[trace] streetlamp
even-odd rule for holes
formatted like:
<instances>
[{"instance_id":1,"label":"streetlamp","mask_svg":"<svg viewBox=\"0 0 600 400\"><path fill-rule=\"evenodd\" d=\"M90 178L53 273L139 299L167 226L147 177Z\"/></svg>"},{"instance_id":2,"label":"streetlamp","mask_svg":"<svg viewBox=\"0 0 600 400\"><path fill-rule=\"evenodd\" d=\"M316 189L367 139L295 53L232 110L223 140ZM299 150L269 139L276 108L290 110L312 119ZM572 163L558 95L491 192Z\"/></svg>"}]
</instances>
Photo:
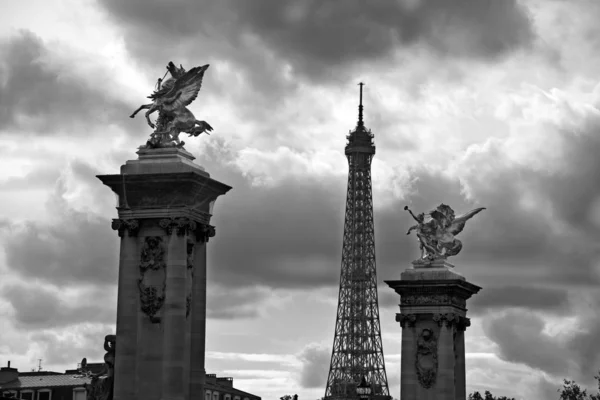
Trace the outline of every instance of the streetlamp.
<instances>
[{"instance_id":1,"label":"streetlamp","mask_svg":"<svg viewBox=\"0 0 600 400\"><path fill-rule=\"evenodd\" d=\"M357 386L356 391L358 395L360 400L368 400L371 394L371 387L367 382L365 377L363 376L361 381L359 385Z\"/></svg>"}]
</instances>

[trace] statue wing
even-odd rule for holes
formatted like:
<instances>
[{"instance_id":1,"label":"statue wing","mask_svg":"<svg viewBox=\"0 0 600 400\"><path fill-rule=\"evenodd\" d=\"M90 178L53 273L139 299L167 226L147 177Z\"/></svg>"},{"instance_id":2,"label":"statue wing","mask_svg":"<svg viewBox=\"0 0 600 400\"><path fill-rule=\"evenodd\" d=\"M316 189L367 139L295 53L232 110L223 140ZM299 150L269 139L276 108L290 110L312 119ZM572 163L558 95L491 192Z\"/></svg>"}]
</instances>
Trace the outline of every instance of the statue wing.
<instances>
[{"instance_id":1,"label":"statue wing","mask_svg":"<svg viewBox=\"0 0 600 400\"><path fill-rule=\"evenodd\" d=\"M204 73L209 66L208 64L201 67L195 67L191 69L178 79L177 80L172 88L168 93L164 94L163 107L168 110L172 110L187 106L196 99L201 87Z\"/></svg>"},{"instance_id":2,"label":"statue wing","mask_svg":"<svg viewBox=\"0 0 600 400\"><path fill-rule=\"evenodd\" d=\"M463 215L456 217L448 229L448 232L454 235L461 233L467 221L480 212L487 208L477 208Z\"/></svg>"}]
</instances>

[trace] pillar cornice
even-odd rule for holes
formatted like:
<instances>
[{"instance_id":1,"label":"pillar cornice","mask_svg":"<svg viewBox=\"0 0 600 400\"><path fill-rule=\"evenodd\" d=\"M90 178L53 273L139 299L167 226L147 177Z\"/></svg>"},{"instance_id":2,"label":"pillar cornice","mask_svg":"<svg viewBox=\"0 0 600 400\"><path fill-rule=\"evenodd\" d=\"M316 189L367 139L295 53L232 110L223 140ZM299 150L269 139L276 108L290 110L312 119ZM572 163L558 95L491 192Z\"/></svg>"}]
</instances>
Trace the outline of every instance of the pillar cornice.
<instances>
[{"instance_id":1,"label":"pillar cornice","mask_svg":"<svg viewBox=\"0 0 600 400\"><path fill-rule=\"evenodd\" d=\"M396 316L396 322L399 322L401 327L403 328L408 327L414 327L416 322L417 316L416 314L409 314L397 313Z\"/></svg>"},{"instance_id":2,"label":"pillar cornice","mask_svg":"<svg viewBox=\"0 0 600 400\"><path fill-rule=\"evenodd\" d=\"M182 236L187 235L197 229L197 223L189 218L181 217L179 218L164 218L159 220L159 226L164 229L169 236L175 231L178 236Z\"/></svg>"},{"instance_id":3,"label":"pillar cornice","mask_svg":"<svg viewBox=\"0 0 600 400\"><path fill-rule=\"evenodd\" d=\"M135 219L113 219L110 227L118 232L119 237L123 237L126 231L129 236L137 236L139 229L139 220Z\"/></svg>"}]
</instances>

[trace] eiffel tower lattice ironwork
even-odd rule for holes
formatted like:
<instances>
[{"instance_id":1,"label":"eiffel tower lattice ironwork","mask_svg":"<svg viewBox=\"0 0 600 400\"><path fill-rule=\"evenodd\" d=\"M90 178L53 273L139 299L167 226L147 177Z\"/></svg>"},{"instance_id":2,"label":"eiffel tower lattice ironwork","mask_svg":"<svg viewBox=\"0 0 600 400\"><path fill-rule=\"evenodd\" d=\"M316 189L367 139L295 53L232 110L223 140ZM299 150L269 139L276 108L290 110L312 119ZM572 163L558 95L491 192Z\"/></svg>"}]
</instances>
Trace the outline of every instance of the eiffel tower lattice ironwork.
<instances>
[{"instance_id":1,"label":"eiffel tower lattice ironwork","mask_svg":"<svg viewBox=\"0 0 600 400\"><path fill-rule=\"evenodd\" d=\"M378 303L375 252L371 177L371 162L375 152L374 135L364 127L363 116L362 91L364 83L360 83L359 119L356 127L347 137L348 141L345 151L349 164L349 171L343 243L338 308L331 361L325 394L325 400L342 399L358 399L356 388L364 377L371 387L371 398L380 399L390 398L382 345Z\"/></svg>"}]
</instances>

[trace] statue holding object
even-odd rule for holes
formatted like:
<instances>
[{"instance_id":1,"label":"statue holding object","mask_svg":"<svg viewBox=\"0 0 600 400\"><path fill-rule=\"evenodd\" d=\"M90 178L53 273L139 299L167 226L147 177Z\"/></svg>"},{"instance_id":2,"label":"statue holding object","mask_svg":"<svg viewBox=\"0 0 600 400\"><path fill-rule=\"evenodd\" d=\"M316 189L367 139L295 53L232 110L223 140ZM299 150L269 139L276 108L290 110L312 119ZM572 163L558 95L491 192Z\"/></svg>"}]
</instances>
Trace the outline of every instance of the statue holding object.
<instances>
[{"instance_id":1,"label":"statue holding object","mask_svg":"<svg viewBox=\"0 0 600 400\"><path fill-rule=\"evenodd\" d=\"M158 78L157 89L152 95L148 96L153 102L139 107L130 117L134 118L137 113L144 109L148 110L145 114L148 125L155 130L142 148L182 147L186 143L179 140L179 135L182 131L190 136L197 136L203 133L208 133L214 129L207 122L198 120L186 106L192 103L196 98L202 85L203 76L209 65L205 65L201 67L195 67L187 72L181 65L178 69L172 61L167 64L167 72L172 76L164 82ZM150 119L150 115L158 110L159 114L155 125Z\"/></svg>"},{"instance_id":2,"label":"statue holding object","mask_svg":"<svg viewBox=\"0 0 600 400\"><path fill-rule=\"evenodd\" d=\"M99 373L93 374L86 370L86 359L82 359L81 368L82 372L87 376L91 378L91 382L85 385L87 400L113 400L114 376L114 369L116 345L116 335L112 334L110 335L106 335L104 343L104 348L107 352L104 357L105 364L103 370Z\"/></svg>"},{"instance_id":3,"label":"statue holding object","mask_svg":"<svg viewBox=\"0 0 600 400\"><path fill-rule=\"evenodd\" d=\"M445 260L447 257L456 255L462 250L462 242L455 238L464 228L467 221L486 208L477 208L463 215L456 217L454 212L450 206L442 204L434 210L426 214L422 213L416 215L406 206L404 207L411 215L417 224L409 228L407 235L415 230L420 244L421 258L413 263L417 264L430 264L435 261Z\"/></svg>"}]
</instances>

